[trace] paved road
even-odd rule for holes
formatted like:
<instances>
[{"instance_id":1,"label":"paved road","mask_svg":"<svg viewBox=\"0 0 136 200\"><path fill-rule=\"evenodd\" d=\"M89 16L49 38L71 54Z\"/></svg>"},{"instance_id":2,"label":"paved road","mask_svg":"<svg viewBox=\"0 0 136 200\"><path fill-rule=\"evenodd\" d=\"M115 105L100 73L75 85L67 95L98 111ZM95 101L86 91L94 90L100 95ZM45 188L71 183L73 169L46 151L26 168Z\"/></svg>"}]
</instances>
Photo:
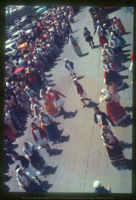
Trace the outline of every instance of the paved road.
<instances>
[{"instance_id":1,"label":"paved road","mask_svg":"<svg viewBox=\"0 0 136 200\"><path fill-rule=\"evenodd\" d=\"M101 129L94 123L93 118L94 113L93 106L89 108L87 107L83 108L75 90L74 85L68 72L64 66L64 58L67 58L74 63L77 76L81 78L79 81L90 98L96 103L98 103L100 90L105 87L103 79L103 74L101 58L101 47L98 47L92 50L88 44L85 41L83 37L83 28L86 26L93 33L93 28L92 19L88 11L88 7L82 9L74 18L76 23L72 24L72 29L76 32L72 33L75 37L79 37L79 44L83 53L88 53L88 55L79 58L75 53L71 45L65 45L62 54L57 59L54 66L51 71L47 73L53 75L49 77L50 83L56 89L66 95L64 107L68 114L68 118L64 119L60 116L56 118L59 130L62 130L62 135L64 139L64 142L53 145L52 149L56 149L56 155L49 157L44 149L41 150L41 154L50 166L54 167L54 173L47 176L46 178L42 177L43 185L50 192L71 192L93 193L93 187L92 185L95 180L99 180L104 186L109 184L113 193L131 193L132 189L132 184L131 175L132 177L131 164L128 170L120 171L115 170L111 165L106 149L101 142L99 134ZM132 156L132 150L131 146L132 140L132 130L131 119L127 127L115 127L113 130L119 140L125 142L122 144L123 152L129 163L131 162ZM121 9L109 14L110 19L113 14L121 18L126 30L129 34L123 36L129 45L124 48L126 54L132 54L133 44L133 18ZM130 61L130 60L124 63L126 70L122 71L120 75L129 75L128 79L124 79L124 81L129 87L119 92L121 98L120 105L129 107L129 113L132 118L132 113L131 109L132 105L132 85L129 84L132 80L132 76L129 71ZM24 134L22 136L18 137L14 145L18 144L17 148L15 149L18 153L23 154L22 145L25 140L34 143L30 127L32 119L27 117ZM12 177L6 184L10 189L11 192L17 192L21 191L18 186L15 175L14 167L16 166L14 162L10 167L7 175ZM102 111L106 112L105 102L102 102L99 106ZM95 45L99 45L99 41L97 36L94 36Z\"/></svg>"}]
</instances>

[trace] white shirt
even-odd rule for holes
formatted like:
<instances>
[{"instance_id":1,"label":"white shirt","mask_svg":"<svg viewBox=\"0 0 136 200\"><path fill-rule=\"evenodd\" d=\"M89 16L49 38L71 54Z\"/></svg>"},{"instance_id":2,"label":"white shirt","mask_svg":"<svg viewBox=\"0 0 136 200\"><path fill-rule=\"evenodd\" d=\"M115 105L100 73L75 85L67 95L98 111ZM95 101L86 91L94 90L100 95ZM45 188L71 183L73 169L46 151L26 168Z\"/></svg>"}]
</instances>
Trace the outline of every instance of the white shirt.
<instances>
[{"instance_id":1,"label":"white shirt","mask_svg":"<svg viewBox=\"0 0 136 200\"><path fill-rule=\"evenodd\" d=\"M98 123L102 123L102 115L98 114L96 114L97 122Z\"/></svg>"},{"instance_id":2,"label":"white shirt","mask_svg":"<svg viewBox=\"0 0 136 200\"><path fill-rule=\"evenodd\" d=\"M34 133L38 139L39 140L41 140L41 138L40 134L39 129L36 129L35 131L34 129Z\"/></svg>"}]
</instances>

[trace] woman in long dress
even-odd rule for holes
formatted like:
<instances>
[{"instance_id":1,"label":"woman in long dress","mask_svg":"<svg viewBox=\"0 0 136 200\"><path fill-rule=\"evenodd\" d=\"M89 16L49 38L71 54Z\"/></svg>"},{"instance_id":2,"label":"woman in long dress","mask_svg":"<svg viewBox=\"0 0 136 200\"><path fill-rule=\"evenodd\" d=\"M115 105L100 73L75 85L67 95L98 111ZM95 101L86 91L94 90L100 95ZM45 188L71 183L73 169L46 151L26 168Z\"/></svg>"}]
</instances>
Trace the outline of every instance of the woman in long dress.
<instances>
[{"instance_id":1,"label":"woman in long dress","mask_svg":"<svg viewBox=\"0 0 136 200\"><path fill-rule=\"evenodd\" d=\"M5 115L5 124L8 125L12 132L16 135L18 132L15 128L13 124L11 119L11 115L7 112Z\"/></svg>"},{"instance_id":2,"label":"woman in long dress","mask_svg":"<svg viewBox=\"0 0 136 200\"><path fill-rule=\"evenodd\" d=\"M73 48L74 48L75 52L78 56L82 56L82 52L77 42L77 39L75 38L70 34L69 35L69 43L67 44L72 44Z\"/></svg>"},{"instance_id":3,"label":"woman in long dress","mask_svg":"<svg viewBox=\"0 0 136 200\"><path fill-rule=\"evenodd\" d=\"M102 103L100 102L105 101L106 103L106 108L108 117L116 124L114 125L119 125L119 123L120 123L127 118L126 109L116 102L112 100L112 96L110 92L106 89L102 89L100 93L100 97L99 102Z\"/></svg>"},{"instance_id":4,"label":"woman in long dress","mask_svg":"<svg viewBox=\"0 0 136 200\"><path fill-rule=\"evenodd\" d=\"M120 42L120 47L123 48L125 46L126 42L122 36L121 37L121 32L117 26L113 24L112 23L111 29L112 27L112 31L114 35L114 36L118 38Z\"/></svg>"},{"instance_id":5,"label":"woman in long dress","mask_svg":"<svg viewBox=\"0 0 136 200\"><path fill-rule=\"evenodd\" d=\"M126 31L119 17L118 19L114 14L113 17L113 24L114 24L118 27L121 32L121 36L122 35L126 33Z\"/></svg>"},{"instance_id":6,"label":"woman in long dress","mask_svg":"<svg viewBox=\"0 0 136 200\"><path fill-rule=\"evenodd\" d=\"M39 148L38 148L33 144L29 142L24 142L23 147L23 151L25 154L25 155L30 161L33 168L36 169L36 173L39 175L43 175L44 172L46 167L47 167L47 165L45 161L41 156L39 152Z\"/></svg>"},{"instance_id":7,"label":"woman in long dress","mask_svg":"<svg viewBox=\"0 0 136 200\"><path fill-rule=\"evenodd\" d=\"M126 160L124 156L120 146L119 143L118 139L117 138L113 133L113 131L108 128L108 127L104 125L102 128L101 134L100 138L101 137L104 147L105 145L112 165L114 167L117 169L118 169L122 170L127 168Z\"/></svg>"},{"instance_id":8,"label":"woman in long dress","mask_svg":"<svg viewBox=\"0 0 136 200\"><path fill-rule=\"evenodd\" d=\"M53 99L49 99L47 93L42 89L41 88L40 93L41 100L37 100L35 98L35 102L36 101L43 107L41 108L44 108L50 116L55 117L59 115L59 111L58 108L55 107Z\"/></svg>"},{"instance_id":9,"label":"woman in long dress","mask_svg":"<svg viewBox=\"0 0 136 200\"><path fill-rule=\"evenodd\" d=\"M119 58L115 56L114 52L110 46L109 47L108 43L105 43L104 46L105 51L106 49L106 53L108 53L108 56L109 54L111 60L113 60L117 67L118 71L122 70L124 67L121 62Z\"/></svg>"},{"instance_id":10,"label":"woman in long dress","mask_svg":"<svg viewBox=\"0 0 136 200\"><path fill-rule=\"evenodd\" d=\"M115 72L111 64L112 63L106 63L108 62L104 59L103 61L102 59L103 65L102 65L104 72L104 82L111 81L113 81L117 87L119 89L117 90L121 90L124 86L124 83L121 78L119 74Z\"/></svg>"},{"instance_id":11,"label":"woman in long dress","mask_svg":"<svg viewBox=\"0 0 136 200\"><path fill-rule=\"evenodd\" d=\"M121 103L119 102L120 98L119 94L117 92L117 88L115 84L111 81L107 81L106 84L106 89L109 90L112 96L112 100L113 100L118 103Z\"/></svg>"}]
</instances>

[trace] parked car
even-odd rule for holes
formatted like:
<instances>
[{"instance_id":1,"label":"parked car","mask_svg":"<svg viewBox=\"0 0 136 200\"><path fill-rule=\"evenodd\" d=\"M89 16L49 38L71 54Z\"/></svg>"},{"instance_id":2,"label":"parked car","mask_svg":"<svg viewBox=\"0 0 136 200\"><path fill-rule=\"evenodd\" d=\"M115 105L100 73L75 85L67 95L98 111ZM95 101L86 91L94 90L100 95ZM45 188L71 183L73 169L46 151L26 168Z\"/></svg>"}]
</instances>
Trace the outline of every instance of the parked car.
<instances>
[{"instance_id":1,"label":"parked car","mask_svg":"<svg viewBox=\"0 0 136 200\"><path fill-rule=\"evenodd\" d=\"M25 32L23 30L19 30L13 34L10 39L6 41L6 45L13 43L17 40L19 42L21 42L22 41L21 32Z\"/></svg>"},{"instance_id":2,"label":"parked car","mask_svg":"<svg viewBox=\"0 0 136 200\"><path fill-rule=\"evenodd\" d=\"M36 14L40 14L46 11L47 9L46 5L45 7L40 7L36 12Z\"/></svg>"},{"instance_id":3,"label":"parked car","mask_svg":"<svg viewBox=\"0 0 136 200\"><path fill-rule=\"evenodd\" d=\"M5 52L6 57L9 56L7 57L13 56L11 57L15 57L17 53L16 52L16 47L17 49L16 43L13 43L6 45L5 50L6 54Z\"/></svg>"}]
</instances>

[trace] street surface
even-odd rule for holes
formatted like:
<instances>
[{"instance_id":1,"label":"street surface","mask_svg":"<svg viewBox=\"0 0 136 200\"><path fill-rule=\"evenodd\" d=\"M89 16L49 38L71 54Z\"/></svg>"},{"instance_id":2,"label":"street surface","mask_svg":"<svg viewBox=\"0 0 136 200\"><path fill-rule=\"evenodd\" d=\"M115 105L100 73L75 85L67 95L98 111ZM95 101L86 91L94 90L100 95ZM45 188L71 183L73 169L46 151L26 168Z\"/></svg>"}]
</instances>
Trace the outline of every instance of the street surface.
<instances>
[{"instance_id":1,"label":"street surface","mask_svg":"<svg viewBox=\"0 0 136 200\"><path fill-rule=\"evenodd\" d=\"M127 107L128 113L131 116L125 127L120 126L111 128L121 143L124 155L129 165L128 169L119 171L113 168L110 162L107 151L100 138L100 127L95 124L94 119L94 111L93 107L96 106L99 101L100 90L105 88L102 65L101 56L102 49L99 45L99 40L97 35L93 36L96 47L93 50L85 40L83 36L84 27L87 27L93 35L94 30L91 16L89 12L89 7L84 7L74 18L75 22L71 25L74 32L72 36L78 38L80 47L83 54L87 53L89 54L82 57L76 55L72 46L67 44L63 47L62 52L55 62L57 64L52 67L51 71L46 73L49 77L48 78L50 86L64 94L66 98L61 97L65 100L64 108L67 112L67 116L64 120L62 116L55 118L58 128L62 133L63 141L50 147L54 149L54 155L49 157L45 149L41 149L41 153L48 165L53 167L52 172L45 177L43 176L40 177L43 182L43 186L50 192L71 193L94 193L93 183L95 180L99 180L103 186L110 185L112 193L132 193L132 171L131 167L132 151L132 85L130 84L132 80L132 75L129 70L130 62L130 57L133 52L133 16L126 13L121 9L118 10L109 14L110 19L114 14L121 19L128 34L123 36L127 44L123 49L124 52L127 57L128 61L124 63L126 69L120 72L121 75L128 76L124 81L126 84L125 89L119 92L121 98L120 102L122 106ZM90 98L95 102L88 107L83 108L76 91L72 80L67 69L65 68L64 59L67 58L74 63L75 68L79 82L87 93ZM34 119L29 117L24 120L26 120L24 132L17 137L16 142L13 143L13 147L18 146L13 149L23 156L23 145L24 141L28 141L34 143L33 137L31 131L31 124ZM14 168L16 164L15 162L9 166L9 172L5 174L12 178L9 181L4 183L10 188L9 192L24 192L20 190L17 182ZM99 106L102 112L106 112L106 105L104 101Z\"/></svg>"}]
</instances>

